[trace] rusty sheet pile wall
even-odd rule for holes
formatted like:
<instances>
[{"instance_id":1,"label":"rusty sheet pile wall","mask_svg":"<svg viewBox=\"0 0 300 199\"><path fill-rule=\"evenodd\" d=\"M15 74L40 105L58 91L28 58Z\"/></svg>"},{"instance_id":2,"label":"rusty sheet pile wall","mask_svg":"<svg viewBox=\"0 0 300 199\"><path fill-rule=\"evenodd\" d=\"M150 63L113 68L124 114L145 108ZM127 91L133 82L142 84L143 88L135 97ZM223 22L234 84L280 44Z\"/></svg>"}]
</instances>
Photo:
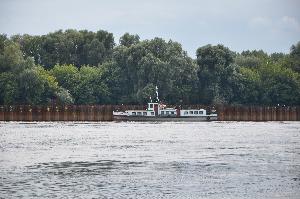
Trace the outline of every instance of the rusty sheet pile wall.
<instances>
[{"instance_id":1,"label":"rusty sheet pile wall","mask_svg":"<svg viewBox=\"0 0 300 199\"><path fill-rule=\"evenodd\" d=\"M112 121L112 105L100 105L90 106L86 105L72 106L31 106L0 106L0 121Z\"/></svg>"},{"instance_id":2,"label":"rusty sheet pile wall","mask_svg":"<svg viewBox=\"0 0 300 199\"><path fill-rule=\"evenodd\" d=\"M272 107L252 106L220 106L217 108L218 114L218 119L221 121L300 121L300 107Z\"/></svg>"},{"instance_id":3,"label":"rusty sheet pile wall","mask_svg":"<svg viewBox=\"0 0 300 199\"><path fill-rule=\"evenodd\" d=\"M31 106L0 106L0 121L113 121L112 111L115 110L123 111L128 110L139 110L147 108L141 105L124 105L120 106L104 105L95 105L61 106ZM300 107L275 107L249 106L217 106L218 120L223 121L300 121ZM206 108L210 113L210 107L199 105L186 105L182 108Z\"/></svg>"}]
</instances>

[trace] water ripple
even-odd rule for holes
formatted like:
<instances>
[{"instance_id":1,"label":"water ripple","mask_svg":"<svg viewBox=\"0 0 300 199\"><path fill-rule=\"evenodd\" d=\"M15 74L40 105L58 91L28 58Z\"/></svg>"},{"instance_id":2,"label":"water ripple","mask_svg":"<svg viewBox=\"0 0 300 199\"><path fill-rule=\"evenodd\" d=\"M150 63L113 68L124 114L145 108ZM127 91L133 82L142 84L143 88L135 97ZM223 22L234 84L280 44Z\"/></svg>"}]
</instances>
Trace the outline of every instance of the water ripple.
<instances>
[{"instance_id":1,"label":"water ripple","mask_svg":"<svg viewBox=\"0 0 300 199\"><path fill-rule=\"evenodd\" d=\"M123 122L119 123L109 122L97 123L75 122L34 123L0 122L0 198L250 198L300 198L300 122L221 122L199 123L149 123Z\"/></svg>"}]
</instances>

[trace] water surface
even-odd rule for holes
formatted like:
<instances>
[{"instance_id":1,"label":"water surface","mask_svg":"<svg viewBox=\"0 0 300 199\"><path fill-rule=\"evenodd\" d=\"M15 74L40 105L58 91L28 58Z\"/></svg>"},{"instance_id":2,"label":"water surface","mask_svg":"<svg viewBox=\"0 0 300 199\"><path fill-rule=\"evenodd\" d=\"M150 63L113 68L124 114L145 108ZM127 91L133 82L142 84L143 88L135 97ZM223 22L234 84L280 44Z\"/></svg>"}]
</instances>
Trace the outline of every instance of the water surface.
<instances>
[{"instance_id":1,"label":"water surface","mask_svg":"<svg viewBox=\"0 0 300 199\"><path fill-rule=\"evenodd\" d=\"M15 198L19 197L30 198L296 198L300 198L300 122L261 122L257 123L247 122L157 123L71 123L16 123L0 123L0 198Z\"/></svg>"}]
</instances>

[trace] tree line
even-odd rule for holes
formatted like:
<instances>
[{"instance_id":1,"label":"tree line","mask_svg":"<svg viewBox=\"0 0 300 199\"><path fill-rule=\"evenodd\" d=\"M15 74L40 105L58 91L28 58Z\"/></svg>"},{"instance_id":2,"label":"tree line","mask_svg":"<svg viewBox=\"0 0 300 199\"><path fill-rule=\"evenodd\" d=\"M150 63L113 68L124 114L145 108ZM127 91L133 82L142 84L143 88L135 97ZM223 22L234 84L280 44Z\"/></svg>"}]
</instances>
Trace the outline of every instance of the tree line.
<instances>
[{"instance_id":1,"label":"tree line","mask_svg":"<svg viewBox=\"0 0 300 199\"><path fill-rule=\"evenodd\" d=\"M139 36L125 33L116 44L112 33L101 30L95 32L84 30L61 30L41 36L36 36L25 34L8 37L4 34L0 34L0 104L25 104L40 105L52 103L67 104L143 104L155 96L155 85L159 88L160 99L169 104L235 104L258 105L300 105L300 42L292 46L289 54L279 53L268 54L261 50L235 52L222 45L207 45L200 47L196 50L196 59L190 58L179 43L171 40L167 41L161 38L156 38L149 40L140 40Z\"/></svg>"}]
</instances>

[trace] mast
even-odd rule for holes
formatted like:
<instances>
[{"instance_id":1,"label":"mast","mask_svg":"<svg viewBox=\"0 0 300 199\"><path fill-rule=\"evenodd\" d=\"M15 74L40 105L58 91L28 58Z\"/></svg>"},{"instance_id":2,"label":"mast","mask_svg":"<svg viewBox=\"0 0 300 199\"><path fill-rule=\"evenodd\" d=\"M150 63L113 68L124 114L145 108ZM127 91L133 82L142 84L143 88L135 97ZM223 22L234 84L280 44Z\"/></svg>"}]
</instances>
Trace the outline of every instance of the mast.
<instances>
[{"instance_id":1,"label":"mast","mask_svg":"<svg viewBox=\"0 0 300 199\"><path fill-rule=\"evenodd\" d=\"M159 102L158 91L158 87L156 85L156 96L157 102Z\"/></svg>"}]
</instances>

